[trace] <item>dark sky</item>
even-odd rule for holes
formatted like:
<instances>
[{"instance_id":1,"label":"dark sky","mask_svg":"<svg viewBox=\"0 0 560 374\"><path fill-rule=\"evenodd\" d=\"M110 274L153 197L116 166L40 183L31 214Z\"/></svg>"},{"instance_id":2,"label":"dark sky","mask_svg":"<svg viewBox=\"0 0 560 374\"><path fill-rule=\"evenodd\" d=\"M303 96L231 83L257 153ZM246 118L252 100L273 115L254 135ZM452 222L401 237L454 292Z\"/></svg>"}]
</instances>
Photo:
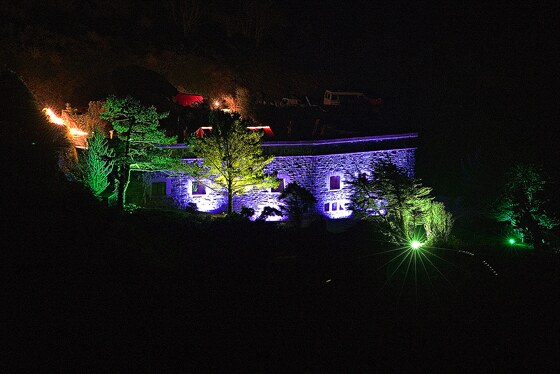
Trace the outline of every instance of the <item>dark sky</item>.
<instances>
[{"instance_id":1,"label":"dark sky","mask_svg":"<svg viewBox=\"0 0 560 374\"><path fill-rule=\"evenodd\" d=\"M3 22L2 35L9 38L16 31L39 25L61 35L80 36L92 31L111 37L116 47L140 55L159 48L175 48L184 43L197 53L206 53L234 66L250 66L265 60L276 69L296 73L321 76L324 81L336 82L339 89L361 90L389 98L398 103L404 121L417 124L420 130L434 132L452 143L463 137L472 144L460 144L469 150L481 141L507 140L514 149L556 147L555 129L558 122L557 72L559 64L557 39L553 37L558 29L559 6L557 1L483 1L332 1L308 1L286 0L281 2L262 0L229 1L213 0L203 1L208 12L191 40L181 41L165 7L166 1L98 0L54 0L15 2L1 1L2 8L10 18ZM228 37L227 27L234 27L246 11L256 4L267 4L273 11L267 18L267 33L260 48L239 42L240 36L234 33Z\"/></svg>"},{"instance_id":2,"label":"dark sky","mask_svg":"<svg viewBox=\"0 0 560 374\"><path fill-rule=\"evenodd\" d=\"M558 67L558 42L553 36L558 26L559 7L557 2L541 2L537 5L527 2L485 2L439 1L358 1L342 6L340 2L324 1L318 5L308 2L298 5L298 1L291 1L290 19L295 28L311 33L318 31L323 37L309 36L297 44L303 54L310 53L308 60L328 72L338 72L348 76L348 85L365 86L370 89L400 95L427 105L458 105L466 109L515 113L545 118L554 114L556 93L555 83Z\"/></svg>"},{"instance_id":3,"label":"dark sky","mask_svg":"<svg viewBox=\"0 0 560 374\"><path fill-rule=\"evenodd\" d=\"M415 124L420 131L424 142L419 149L419 156L426 175L438 168L442 169L438 179L442 180L449 168L457 168L458 163L470 158L482 160L498 176L507 165L517 161L538 162L557 174L560 156L558 149L559 136L558 81L559 51L557 38L559 9L558 2L482 2L448 1L428 2L354 2L359 5L345 7L335 6L322 10L316 23L334 25L329 30L334 42L324 47L333 57L327 69L347 71L350 81L394 97L399 106L403 120ZM453 167L445 163L447 159L454 161Z\"/></svg>"}]
</instances>

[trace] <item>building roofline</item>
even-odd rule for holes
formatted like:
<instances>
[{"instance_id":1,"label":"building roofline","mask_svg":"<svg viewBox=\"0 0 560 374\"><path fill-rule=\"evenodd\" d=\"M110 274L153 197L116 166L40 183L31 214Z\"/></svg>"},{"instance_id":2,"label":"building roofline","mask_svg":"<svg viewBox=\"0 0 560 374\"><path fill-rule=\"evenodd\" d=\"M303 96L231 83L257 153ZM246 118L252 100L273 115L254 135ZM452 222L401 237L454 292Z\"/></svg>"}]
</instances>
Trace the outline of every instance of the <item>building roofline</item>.
<instances>
[{"instance_id":1,"label":"building roofline","mask_svg":"<svg viewBox=\"0 0 560 374\"><path fill-rule=\"evenodd\" d=\"M381 135L361 137L345 138L322 140L300 141L266 141L261 143L262 147L286 147L310 146L333 145L358 143L369 142L377 142L389 140L394 140L418 138L418 133L408 133L404 134ZM172 144L160 145L161 148L178 149L184 149L188 146L182 144Z\"/></svg>"},{"instance_id":2,"label":"building roofline","mask_svg":"<svg viewBox=\"0 0 560 374\"><path fill-rule=\"evenodd\" d=\"M346 138L322 140L302 141L266 141L261 143L261 146L265 147L286 146L309 146L332 145L366 142L373 142L389 140L394 140L416 138L418 137L418 133L409 133L405 134L398 134L388 135L372 136L362 137Z\"/></svg>"}]
</instances>

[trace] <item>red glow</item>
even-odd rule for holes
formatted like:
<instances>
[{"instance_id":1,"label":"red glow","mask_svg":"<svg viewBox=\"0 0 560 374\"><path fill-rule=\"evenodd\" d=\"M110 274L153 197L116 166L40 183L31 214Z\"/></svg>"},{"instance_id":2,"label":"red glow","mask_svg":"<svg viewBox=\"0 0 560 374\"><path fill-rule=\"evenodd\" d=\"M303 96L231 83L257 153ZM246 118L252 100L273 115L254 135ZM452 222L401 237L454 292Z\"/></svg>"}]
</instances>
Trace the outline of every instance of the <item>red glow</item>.
<instances>
[{"instance_id":1,"label":"red glow","mask_svg":"<svg viewBox=\"0 0 560 374\"><path fill-rule=\"evenodd\" d=\"M250 126L246 128L253 131L262 130L263 130L268 137L274 137L274 134L270 126Z\"/></svg>"},{"instance_id":2,"label":"red glow","mask_svg":"<svg viewBox=\"0 0 560 374\"><path fill-rule=\"evenodd\" d=\"M185 107L187 106L191 106L196 105L202 103L204 99L203 96L198 95L184 94L177 94L175 98L177 103Z\"/></svg>"},{"instance_id":3,"label":"red glow","mask_svg":"<svg viewBox=\"0 0 560 374\"><path fill-rule=\"evenodd\" d=\"M195 136L198 138L203 138L205 134L205 130L207 131L211 131L212 129L212 127L210 126L204 126L202 127L201 127L195 131Z\"/></svg>"}]
</instances>

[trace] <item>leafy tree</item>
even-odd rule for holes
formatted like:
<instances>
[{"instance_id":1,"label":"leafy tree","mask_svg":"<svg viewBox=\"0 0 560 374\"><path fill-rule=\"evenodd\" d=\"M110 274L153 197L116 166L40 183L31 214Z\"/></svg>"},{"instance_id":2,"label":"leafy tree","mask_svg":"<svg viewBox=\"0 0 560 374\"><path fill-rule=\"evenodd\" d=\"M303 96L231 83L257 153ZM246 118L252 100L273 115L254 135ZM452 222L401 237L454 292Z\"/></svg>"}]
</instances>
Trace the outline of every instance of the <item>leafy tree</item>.
<instances>
[{"instance_id":1,"label":"leafy tree","mask_svg":"<svg viewBox=\"0 0 560 374\"><path fill-rule=\"evenodd\" d=\"M193 150L196 156L203 159L201 167L198 172L199 178L207 180L207 186L215 191L227 194L228 201L227 210L228 215L233 214L233 197L244 194L251 188L260 189L274 187L277 183L272 176L265 174L264 169L274 158L263 155L260 144L262 133L246 130L246 122L240 120L238 115L231 115L217 110L210 113L210 121L213 127L212 131L207 133L203 138L197 138L193 140Z\"/></svg>"},{"instance_id":2,"label":"leafy tree","mask_svg":"<svg viewBox=\"0 0 560 374\"><path fill-rule=\"evenodd\" d=\"M353 192L351 200L351 208L361 214L364 219L375 221L381 233L393 242L398 243L411 240L422 226L429 211L433 199L430 195L431 188L422 186L420 180L409 177L406 173L391 162L383 160L377 163L372 164L371 177L367 178L363 175L351 181Z\"/></svg>"},{"instance_id":3,"label":"leafy tree","mask_svg":"<svg viewBox=\"0 0 560 374\"><path fill-rule=\"evenodd\" d=\"M88 105L88 109L86 113L82 114L78 114L78 112L76 108L71 107L69 103L66 103L66 109L63 113L67 114L67 118L75 124L77 128L83 131L90 133L97 131L106 132L107 122L100 118L100 114L103 107L103 103L99 101L90 101Z\"/></svg>"},{"instance_id":4,"label":"leafy tree","mask_svg":"<svg viewBox=\"0 0 560 374\"><path fill-rule=\"evenodd\" d=\"M522 238L526 238L537 249L543 249L543 231L551 229L557 225L557 221L544 209L546 202L544 187L546 183L541 174L533 165L516 164L507 172L506 176L507 180L504 187L504 192L496 204L495 217L499 222L508 222L514 231Z\"/></svg>"},{"instance_id":5,"label":"leafy tree","mask_svg":"<svg viewBox=\"0 0 560 374\"><path fill-rule=\"evenodd\" d=\"M180 158L173 155L173 150L159 146L175 143L177 138L166 136L164 132L159 129L159 120L167 117L167 113L158 113L154 106L147 107L131 97L119 98L110 95L104 103L104 111L100 114L101 118L110 122L117 136L115 147L116 151L115 155L118 168L118 183L117 206L123 208L125 203L124 198L130 178L130 173L132 169L147 171L161 171L169 173L181 173L190 171L189 166L181 162Z\"/></svg>"},{"instance_id":6,"label":"leafy tree","mask_svg":"<svg viewBox=\"0 0 560 374\"><path fill-rule=\"evenodd\" d=\"M432 201L424 219L424 228L428 239L432 241L436 240L444 242L444 243L448 241L454 222L452 214L446 210L444 204L436 201Z\"/></svg>"},{"instance_id":7,"label":"leafy tree","mask_svg":"<svg viewBox=\"0 0 560 374\"><path fill-rule=\"evenodd\" d=\"M296 182L292 182L287 185L278 198L284 204L281 208L293 222L297 228L301 225L303 214L315 204L317 200L308 190L301 186Z\"/></svg>"},{"instance_id":8,"label":"leafy tree","mask_svg":"<svg viewBox=\"0 0 560 374\"><path fill-rule=\"evenodd\" d=\"M90 189L94 196L99 197L106 189L110 184L109 175L113 172L115 150L110 148L108 142L100 128L96 127L93 132L93 134L88 140L88 149L83 160L80 164L78 168L79 177L86 186Z\"/></svg>"}]
</instances>

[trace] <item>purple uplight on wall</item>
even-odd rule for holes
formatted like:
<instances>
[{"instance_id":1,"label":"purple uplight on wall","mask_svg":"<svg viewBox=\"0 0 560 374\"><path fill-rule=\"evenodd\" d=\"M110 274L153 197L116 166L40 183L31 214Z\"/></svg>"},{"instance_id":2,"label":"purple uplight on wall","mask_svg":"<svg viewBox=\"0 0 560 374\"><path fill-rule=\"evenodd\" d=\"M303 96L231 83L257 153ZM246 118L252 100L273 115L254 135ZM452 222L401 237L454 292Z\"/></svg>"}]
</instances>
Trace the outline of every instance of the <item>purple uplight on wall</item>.
<instances>
[{"instance_id":1,"label":"purple uplight on wall","mask_svg":"<svg viewBox=\"0 0 560 374\"><path fill-rule=\"evenodd\" d=\"M308 214L321 215L329 219L337 219L351 217L353 212L349 208L352 190L348 181L360 176L370 174L372 165L381 160L389 160L413 176L414 170L414 152L416 148L394 142L417 138L417 134L404 134L332 140L263 143L263 148L270 154L285 154L290 151L290 155L275 156L273 161L266 168L267 173L276 174L285 187L289 182L296 182L311 192L317 201ZM177 207L185 207L194 203L200 211L214 213L224 212L227 204L226 196L209 188L207 181L199 181L185 175L181 176L166 177L172 199ZM279 196L281 191L280 187L276 189L258 190L249 190L244 195L234 197L233 206L235 211L240 211L242 207L248 207L255 210L254 218L258 217L266 206L280 210ZM287 220L286 216L270 216L269 220ZM161 181L162 176L155 176L154 180ZM197 162L197 159L188 159L187 162ZM173 145L175 149L181 145Z\"/></svg>"}]
</instances>

